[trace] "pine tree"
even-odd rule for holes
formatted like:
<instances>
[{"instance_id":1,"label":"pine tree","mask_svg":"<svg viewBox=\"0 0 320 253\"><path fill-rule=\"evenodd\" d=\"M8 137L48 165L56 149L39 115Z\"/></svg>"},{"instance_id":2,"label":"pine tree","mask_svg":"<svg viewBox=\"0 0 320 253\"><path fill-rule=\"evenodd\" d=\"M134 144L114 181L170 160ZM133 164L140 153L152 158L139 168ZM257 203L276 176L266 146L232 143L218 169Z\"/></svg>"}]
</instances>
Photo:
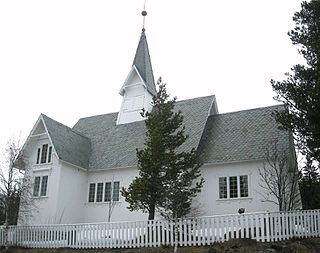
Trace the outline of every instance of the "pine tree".
<instances>
[{"instance_id":1,"label":"pine tree","mask_svg":"<svg viewBox=\"0 0 320 253\"><path fill-rule=\"evenodd\" d=\"M295 135L297 143L304 154L308 154L310 158L320 162L320 1L313 0L309 2L302 2L300 11L295 13L293 19L295 23L295 28L288 33L293 44L299 46L299 53L303 56L306 61L306 65L297 64L291 69L292 73L286 73L287 79L283 81L277 81L271 80L272 85L277 94L276 99L287 104L287 109L281 112L275 113L275 118L284 128L292 130Z\"/></svg>"},{"instance_id":2,"label":"pine tree","mask_svg":"<svg viewBox=\"0 0 320 253\"><path fill-rule=\"evenodd\" d=\"M139 176L136 177L127 189L122 188L122 193L129 205L129 210L141 210L149 214L148 219L150 220L154 219L156 209L162 210L162 213L172 213L181 216L190 211L191 201L202 186L203 179L193 185L193 181L200 176L199 168L201 165L197 154L194 149L189 152L180 151L179 147L186 141L188 137L185 133L185 129L183 125L183 117L180 111L174 111L174 107L176 102L176 98L170 100L166 90L166 86L159 78L158 82L159 90L153 99L153 110L150 112L143 112L142 115L146 118L145 123L146 127L145 148L137 151ZM177 198L180 203L175 203Z\"/></svg>"}]
</instances>

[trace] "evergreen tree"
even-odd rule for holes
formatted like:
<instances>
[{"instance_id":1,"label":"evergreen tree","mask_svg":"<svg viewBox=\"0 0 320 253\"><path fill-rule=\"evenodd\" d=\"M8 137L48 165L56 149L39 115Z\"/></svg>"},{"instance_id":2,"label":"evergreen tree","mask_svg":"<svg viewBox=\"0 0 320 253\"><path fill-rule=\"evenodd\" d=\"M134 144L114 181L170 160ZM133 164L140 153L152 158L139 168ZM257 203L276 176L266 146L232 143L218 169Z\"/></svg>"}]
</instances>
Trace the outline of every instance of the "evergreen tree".
<instances>
[{"instance_id":1,"label":"evergreen tree","mask_svg":"<svg viewBox=\"0 0 320 253\"><path fill-rule=\"evenodd\" d=\"M320 177L317 169L313 164L312 160L308 157L307 156L307 161L304 168L304 173L302 178L299 184L300 188L301 197L302 201L303 209L319 209L320 207Z\"/></svg>"},{"instance_id":2,"label":"evergreen tree","mask_svg":"<svg viewBox=\"0 0 320 253\"><path fill-rule=\"evenodd\" d=\"M287 110L275 113L275 118L284 128L292 130L295 135L297 143L304 154L308 154L313 159L320 162L320 1L313 0L309 2L302 2L300 11L295 13L293 19L295 23L295 28L288 33L293 44L300 47L299 52L306 61L306 65L297 64L291 69L292 73L286 73L287 79L283 81L277 81L271 80L272 86L274 90L277 94L276 99L283 102L287 105Z\"/></svg>"},{"instance_id":3,"label":"evergreen tree","mask_svg":"<svg viewBox=\"0 0 320 253\"><path fill-rule=\"evenodd\" d=\"M193 185L192 181L200 176L199 169L200 165L198 157L194 149L189 152L180 151L179 147L185 142L188 137L185 133L185 129L183 125L183 117L180 111L175 113L174 108L176 102L176 98L170 100L166 90L166 87L159 78L158 82L159 90L153 99L153 110L150 112L142 112L142 116L146 117L145 123L146 127L145 147L137 152L139 174L128 187L128 189L123 188L122 193L129 205L129 210L141 210L149 214L148 219L150 220L154 219L156 209L161 209L163 214L167 212L174 213L181 216L190 210L191 200L200 190L203 180ZM180 203L175 203L177 198Z\"/></svg>"}]
</instances>

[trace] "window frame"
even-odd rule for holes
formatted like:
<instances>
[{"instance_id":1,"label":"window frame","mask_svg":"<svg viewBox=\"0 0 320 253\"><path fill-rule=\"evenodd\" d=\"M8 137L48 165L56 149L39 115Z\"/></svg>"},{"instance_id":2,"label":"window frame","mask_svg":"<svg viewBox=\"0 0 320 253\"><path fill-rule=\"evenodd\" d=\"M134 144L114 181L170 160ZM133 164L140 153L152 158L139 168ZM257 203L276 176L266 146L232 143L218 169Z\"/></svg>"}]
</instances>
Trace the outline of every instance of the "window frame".
<instances>
[{"instance_id":1,"label":"window frame","mask_svg":"<svg viewBox=\"0 0 320 253\"><path fill-rule=\"evenodd\" d=\"M37 148L36 155L36 164L39 165L49 164L52 163L52 159L53 147L47 143L43 144Z\"/></svg>"},{"instance_id":2,"label":"window frame","mask_svg":"<svg viewBox=\"0 0 320 253\"><path fill-rule=\"evenodd\" d=\"M88 203L107 203L112 201L113 202L119 202L120 200L120 190L121 186L120 181L107 181L105 182L99 182L89 183L88 199Z\"/></svg>"},{"instance_id":3,"label":"window frame","mask_svg":"<svg viewBox=\"0 0 320 253\"><path fill-rule=\"evenodd\" d=\"M235 175L218 177L218 199L221 200L226 200L241 199L250 198L250 190L249 175L247 174L242 174L240 175ZM227 185L223 184L222 180L226 181ZM225 188L223 189L222 187L226 187L226 190ZM226 196L225 192L227 192ZM235 180L236 177L236 182Z\"/></svg>"},{"instance_id":4,"label":"window frame","mask_svg":"<svg viewBox=\"0 0 320 253\"><path fill-rule=\"evenodd\" d=\"M47 175L41 175L39 176L35 176L33 182L33 190L32 197L37 198L41 198L48 197L48 182L49 176Z\"/></svg>"}]
</instances>

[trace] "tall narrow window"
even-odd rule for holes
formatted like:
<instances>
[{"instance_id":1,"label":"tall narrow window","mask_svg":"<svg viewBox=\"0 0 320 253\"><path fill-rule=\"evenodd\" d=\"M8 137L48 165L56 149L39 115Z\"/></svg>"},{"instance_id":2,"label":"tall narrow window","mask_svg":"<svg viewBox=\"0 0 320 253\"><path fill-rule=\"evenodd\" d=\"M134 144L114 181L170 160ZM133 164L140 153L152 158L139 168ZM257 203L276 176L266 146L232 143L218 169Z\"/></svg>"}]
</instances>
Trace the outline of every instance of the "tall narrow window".
<instances>
[{"instance_id":1,"label":"tall narrow window","mask_svg":"<svg viewBox=\"0 0 320 253\"><path fill-rule=\"evenodd\" d=\"M48 144L44 144L42 147L41 158L41 163L46 163L47 159Z\"/></svg>"},{"instance_id":2,"label":"tall narrow window","mask_svg":"<svg viewBox=\"0 0 320 253\"><path fill-rule=\"evenodd\" d=\"M227 198L227 177L220 177L219 180L219 197L220 199Z\"/></svg>"},{"instance_id":3,"label":"tall narrow window","mask_svg":"<svg viewBox=\"0 0 320 253\"><path fill-rule=\"evenodd\" d=\"M111 182L106 182L105 185L105 196L104 201L107 202L111 201Z\"/></svg>"},{"instance_id":4,"label":"tall narrow window","mask_svg":"<svg viewBox=\"0 0 320 253\"><path fill-rule=\"evenodd\" d=\"M230 198L237 198L238 196L238 191L237 180L237 176L231 176L233 177L229 177L229 181L230 193Z\"/></svg>"},{"instance_id":5,"label":"tall narrow window","mask_svg":"<svg viewBox=\"0 0 320 253\"><path fill-rule=\"evenodd\" d=\"M97 189L96 202L102 202L103 196L103 183L98 183L97 185Z\"/></svg>"},{"instance_id":6,"label":"tall narrow window","mask_svg":"<svg viewBox=\"0 0 320 253\"><path fill-rule=\"evenodd\" d=\"M247 175L244 175L240 176L240 197L248 197L248 177Z\"/></svg>"},{"instance_id":7,"label":"tall narrow window","mask_svg":"<svg viewBox=\"0 0 320 253\"><path fill-rule=\"evenodd\" d=\"M52 146L49 147L48 156L48 163L52 162L51 161L52 151Z\"/></svg>"},{"instance_id":8,"label":"tall narrow window","mask_svg":"<svg viewBox=\"0 0 320 253\"><path fill-rule=\"evenodd\" d=\"M118 181L114 182L113 187L113 201L119 201L119 197L120 183L121 182Z\"/></svg>"},{"instance_id":9,"label":"tall narrow window","mask_svg":"<svg viewBox=\"0 0 320 253\"><path fill-rule=\"evenodd\" d=\"M38 176L36 177L35 177L34 181L33 196L39 196L40 186L40 177Z\"/></svg>"},{"instance_id":10,"label":"tall narrow window","mask_svg":"<svg viewBox=\"0 0 320 253\"><path fill-rule=\"evenodd\" d=\"M95 184L93 183L92 182L89 186L89 200L87 201L91 202L94 202L95 198Z\"/></svg>"},{"instance_id":11,"label":"tall narrow window","mask_svg":"<svg viewBox=\"0 0 320 253\"><path fill-rule=\"evenodd\" d=\"M36 164L39 164L40 160L40 155L41 149L39 148L38 147L37 154Z\"/></svg>"},{"instance_id":12,"label":"tall narrow window","mask_svg":"<svg viewBox=\"0 0 320 253\"><path fill-rule=\"evenodd\" d=\"M47 190L48 176L43 176L42 178L41 185L41 189L40 196L46 196L47 194Z\"/></svg>"}]
</instances>

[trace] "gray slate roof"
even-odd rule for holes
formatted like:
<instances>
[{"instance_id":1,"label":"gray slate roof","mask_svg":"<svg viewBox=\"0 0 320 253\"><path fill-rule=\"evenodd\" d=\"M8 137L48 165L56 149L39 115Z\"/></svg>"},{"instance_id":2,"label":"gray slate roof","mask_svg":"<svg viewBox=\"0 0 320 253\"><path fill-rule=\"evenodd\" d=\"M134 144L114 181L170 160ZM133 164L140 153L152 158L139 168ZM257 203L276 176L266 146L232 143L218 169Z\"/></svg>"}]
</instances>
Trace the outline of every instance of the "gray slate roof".
<instances>
[{"instance_id":1,"label":"gray slate roof","mask_svg":"<svg viewBox=\"0 0 320 253\"><path fill-rule=\"evenodd\" d=\"M282 149L288 149L290 144L290 133L287 131L279 130L278 125L271 115L272 111L277 110L283 110L284 106L269 106L271 107L266 107L223 114L213 115L209 117L198 151L200 152L204 163L214 163L249 160L262 159L266 158L266 153L275 140L277 140L277 148Z\"/></svg>"},{"instance_id":2,"label":"gray slate roof","mask_svg":"<svg viewBox=\"0 0 320 253\"><path fill-rule=\"evenodd\" d=\"M62 160L81 167L83 168L87 168L89 164L89 159L91 147L89 138L86 137L72 129L54 120L43 114L42 113L42 118L50 136L53 145L57 153L58 157Z\"/></svg>"},{"instance_id":3,"label":"gray slate roof","mask_svg":"<svg viewBox=\"0 0 320 253\"><path fill-rule=\"evenodd\" d=\"M89 169L107 169L119 167L136 166L137 164L136 153L136 148L140 149L143 148L145 135L145 126L144 121L135 122L126 124L116 125L117 115L118 113L107 114L80 119L73 128L73 129L80 132L91 140L91 153L89 165ZM184 123L189 137L180 149L185 150L189 150L192 148L197 148L200 142L201 137L213 102L214 96L210 96L206 97L203 97L176 102L175 110L181 110L184 116Z\"/></svg>"},{"instance_id":4,"label":"gray slate roof","mask_svg":"<svg viewBox=\"0 0 320 253\"><path fill-rule=\"evenodd\" d=\"M138 45L133 63L133 66L135 66L139 72L139 73L145 82L147 87L146 87L149 92L153 95L154 95L156 94L156 90L151 62L148 46L146 36L144 31L143 29Z\"/></svg>"},{"instance_id":5,"label":"gray slate roof","mask_svg":"<svg viewBox=\"0 0 320 253\"><path fill-rule=\"evenodd\" d=\"M208 96L176 102L175 110L181 110L184 117L184 123L189 137L180 150L189 150L193 148L197 148L205 164L249 160L264 159L268 148L277 140L278 147L286 149L292 148L291 133L279 129L277 124L270 114L275 110L283 110L284 106L273 106L242 111L208 116L214 101L214 96ZM116 123L118 112L79 119L72 129L42 114L43 119L59 158L65 161L90 170L101 169L101 170L114 168L137 166L136 149L144 148L145 126L144 121L118 125Z\"/></svg>"}]
</instances>

